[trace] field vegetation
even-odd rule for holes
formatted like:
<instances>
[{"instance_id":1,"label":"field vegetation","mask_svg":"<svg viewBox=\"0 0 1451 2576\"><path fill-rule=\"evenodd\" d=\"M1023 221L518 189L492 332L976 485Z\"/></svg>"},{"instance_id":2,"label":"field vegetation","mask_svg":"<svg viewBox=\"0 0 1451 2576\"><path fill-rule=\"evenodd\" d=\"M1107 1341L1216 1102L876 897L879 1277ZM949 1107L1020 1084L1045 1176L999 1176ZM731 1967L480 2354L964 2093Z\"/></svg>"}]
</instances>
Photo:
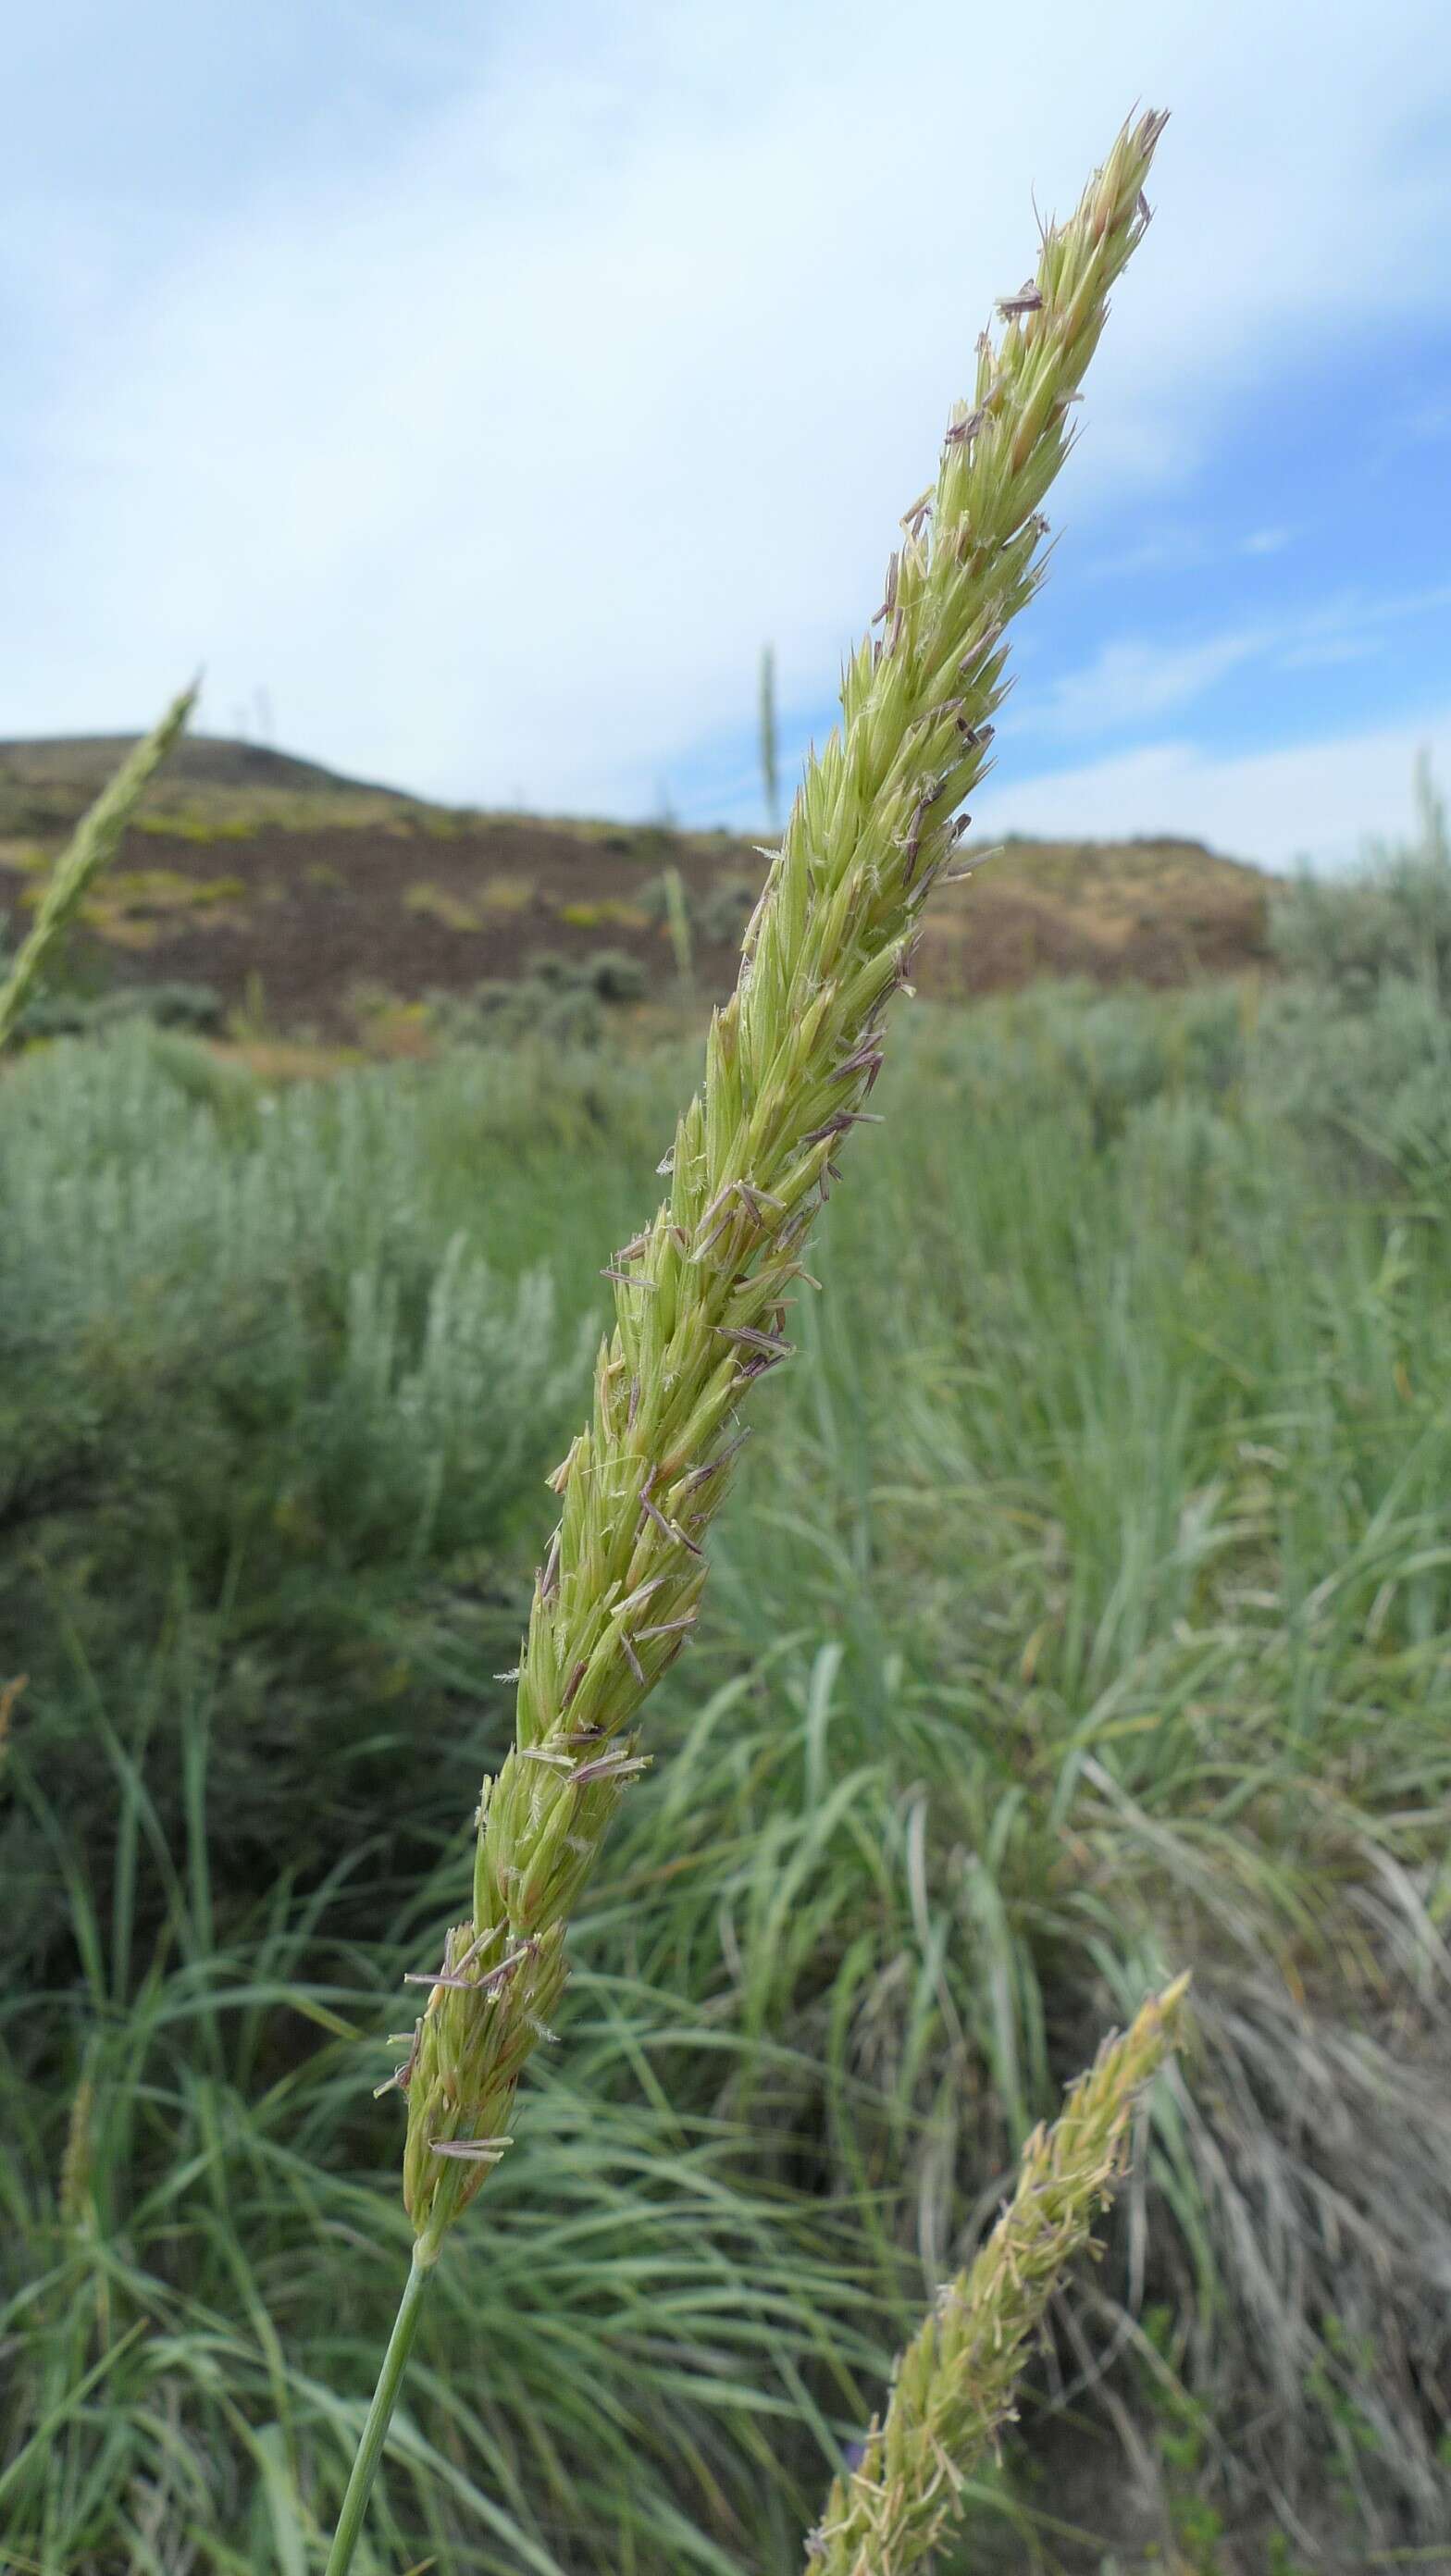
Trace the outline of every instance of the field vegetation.
<instances>
[{"instance_id":1,"label":"field vegetation","mask_svg":"<svg viewBox=\"0 0 1451 2576\"><path fill-rule=\"evenodd\" d=\"M1042 513L1112 289L1151 219L1144 187L1165 117L1131 121L988 334L841 686L842 727L808 764L664 1159L667 1200L606 1264L614 1321L587 1370L598 1253L673 1064L604 1040L650 982L629 936L664 938L688 1013L708 908L738 909L661 834L535 893L557 929L518 978L462 981L461 941L505 937L448 875L478 821L393 807L349 867L278 811L265 830L330 917L335 987L394 907L454 970L438 996L352 979L416 1064L280 1095L254 1050L277 1041L252 957L224 1056L176 1011L41 1021L71 929L189 973L188 939L261 941L289 886L240 870L246 833L144 800L196 702L187 689L81 818L43 887L13 842L30 928L0 984L3 1359L0 1603L26 1656L0 1693L8 1788L2 1924L24 1973L0 2009L8 2095L19 2108L0 2318L17 2394L0 2449L11 2562L38 2570L317 2567L782 2565L800 2546L816 2576L901 2576L930 2558L1211 2568L1424 2562L1445 2539L1447 1861L1444 1207L1447 836L1426 777L1421 846L1338 900L1302 884L1269 926L1292 975L1269 995L1194 980L1226 957L1227 914L1185 915L1166 961L1146 892L1055 952L1017 898L1017 982L1049 965L1185 988L1176 1000L1043 985L1009 1011L928 1009L882 1092L908 1142L838 1214L832 1184L882 1068L887 1004L911 982L926 899L959 865L1005 679L1005 630L1038 587ZM399 2224L378 2190L378 2136L399 2092L410 2260L370 2403L350 2395ZM733 1486L755 1379L797 1357L775 1432L708 1599L706 1539ZM659 1731L636 1722L706 1607L709 1647ZM533 1496L587 1373L589 1418L544 1480L560 1511L541 1557ZM496 2167L500 2189L428 2301L446 2234ZM1139 2139L1100 2286L1079 2268ZM1027 2432L1002 2459L1031 2344L1047 2339ZM776 806L774 660L761 670L762 782ZM624 1877L601 1897L592 1870L622 1800ZM424 838L438 873L400 884L395 841ZM561 2035L580 2043L536 2093L520 2076ZM55 788L11 760L21 825ZM514 2158L516 2101L544 2153Z\"/></svg>"},{"instance_id":2,"label":"field vegetation","mask_svg":"<svg viewBox=\"0 0 1451 2576\"><path fill-rule=\"evenodd\" d=\"M648 1008L673 1010L684 990L718 1001L734 986L742 930L766 875L761 851L739 833L449 809L355 782L255 745L188 736L146 790L113 867L92 889L67 957L67 1006L145 1009L158 989L208 994L213 1025L231 1019L245 1042L263 1017L271 1039L387 1055L392 1029L377 1000L412 1012L410 1051L456 1038L460 1011L495 1008L500 987L529 987L521 1007L534 1003L541 965L584 978L600 951L627 954ZM1102 845L1010 840L966 887L941 887L926 915L917 980L925 995L943 1000L1014 988L1045 974L1176 988L1204 973L1244 972L1265 966L1268 882L1259 871L1184 841ZM106 739L0 745L0 911L21 934L63 839L127 746Z\"/></svg>"},{"instance_id":3,"label":"field vegetation","mask_svg":"<svg viewBox=\"0 0 1451 2576\"><path fill-rule=\"evenodd\" d=\"M1451 1765L1451 859L1428 783L1420 844L1351 887L1288 891L1272 925L1283 976L1160 992L1057 981L973 1004L919 1002L878 1090L891 1124L823 1218L794 1340L720 1529L696 1651L661 1688L653 1769L626 1805L576 1936L561 2048L535 2058L527 2141L440 2272L360 2566L785 2572L925 2295L982 2232L1031 2125L1146 1991L1192 1968L1196 2039L1165 2088L1101 2266L1062 2301L1003 2472L981 2482L950 2566L1244 2572L1443 2565L1451 2488L1451 2077L1448 2073ZM18 2571L302 2571L320 2566L409 2241L381 2041L457 1903L461 1829L512 1728L511 1666L553 1505L542 1481L578 1418L602 1311L599 1259L644 1219L696 1042L626 1052L487 1011L432 1057L291 1087L149 1019L29 1044L0 1079L0 1609L8 1738L0 1853L5 2103L0 2530Z\"/></svg>"}]
</instances>

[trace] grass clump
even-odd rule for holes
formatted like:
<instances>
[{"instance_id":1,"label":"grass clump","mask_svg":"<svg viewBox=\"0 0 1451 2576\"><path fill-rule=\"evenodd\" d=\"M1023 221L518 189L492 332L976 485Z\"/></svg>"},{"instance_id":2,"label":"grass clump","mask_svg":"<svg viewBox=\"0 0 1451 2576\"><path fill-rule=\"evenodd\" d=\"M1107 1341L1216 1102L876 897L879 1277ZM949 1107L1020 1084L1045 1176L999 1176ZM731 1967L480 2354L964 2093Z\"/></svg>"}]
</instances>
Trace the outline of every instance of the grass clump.
<instances>
[{"instance_id":1,"label":"grass clump","mask_svg":"<svg viewBox=\"0 0 1451 2576\"><path fill-rule=\"evenodd\" d=\"M427 881L418 881L408 886L401 895L404 908L413 913L435 919L448 929L476 934L488 926L481 903Z\"/></svg>"},{"instance_id":2,"label":"grass clump","mask_svg":"<svg viewBox=\"0 0 1451 2576\"><path fill-rule=\"evenodd\" d=\"M1098 2043L1181 1963L1194 1969L1196 2043L1182 2077L1155 2092L1144 2165L1028 2387L1019 2455L1056 2465L1021 2501L1092 2529L1108 2482L1153 2534L1181 2484L1133 2362L1138 2301L1170 2315L1154 2351L1208 2420L1193 2478L1247 2567L1266 2563L1272 2495L1302 2563L1433 2544L1449 2510L1441 2440L1451 2242L1444 2059L1451 1723L1446 1212L1294 1114L1251 998L1044 989L967 1011L918 1005L878 1086L893 1133L824 1212L796 1363L759 1390L771 1420L718 1524L694 1653L657 1694L654 1751L574 1931L575 1977L531 2083L529 2148L494 2175L498 2231L463 2231L438 2275L379 2509L378 2549L517 2570L530 2544L574 2568L727 2559L786 2573L924 2295L969 2260L1033 2127ZM682 1087L684 1050L631 1062L469 1053L270 1096L187 1044L129 1030L31 1055L3 1085L4 1315L54 1330L6 1357L7 1451L33 1460L0 1512L6 1658L32 1681L16 1708L0 1876L14 1983L3 2026L11 2150L9 2459L78 2376L66 2320L94 2315L95 2244L55 2277L54 2196L72 2095L106 2032L94 2155L104 2277L155 2282L112 2314L166 2328L164 2372L139 2338L114 2359L100 2416L66 2418L67 2476L46 2508L41 2442L0 2502L16 2547L80 2566L124 2552L129 2477L157 2487L157 2538L222 2571L263 2482L249 2440L279 2425L286 2506L320 2558L360 2400L382 2333L408 2243L388 2137L368 2103L394 1995L457 1905L458 1828L513 1732L505 1683L553 1497L541 1485L584 1387L598 1244L624 1240ZM507 1318L531 1269L552 1283L553 1430L506 1344L457 1409L501 1471L474 1519L458 1482L395 1571L388 1536L417 1510L391 1377L350 1370L334 1323L356 1272L415 1316L460 1225ZM1139 2431L1132 2463L1086 2432L1082 2482L1060 2470L1054 2405L1080 2374L1079 2333ZM301 1309L313 1410L278 1412L267 1349L217 1302L227 1277L262 1320ZM272 1528L267 1492L308 1490L346 1379L352 1456L309 1545ZM119 1405L106 1335L71 1323L117 1313L132 1345ZM172 1908L197 1852L211 1909L184 1933ZM969 2506L981 2557L1007 2500L979 2476ZM225 1346L234 1397L217 1408L210 1364ZM698 2149L710 2163L682 2198L676 2160Z\"/></svg>"},{"instance_id":3,"label":"grass clump","mask_svg":"<svg viewBox=\"0 0 1451 2576\"><path fill-rule=\"evenodd\" d=\"M179 839L201 845L251 838L256 827L250 818L243 816L214 815L185 809L178 810L155 808L137 813L131 828L155 836ZM156 871L155 875L164 876L170 872Z\"/></svg>"},{"instance_id":4,"label":"grass clump","mask_svg":"<svg viewBox=\"0 0 1451 2576\"><path fill-rule=\"evenodd\" d=\"M639 904L623 898L606 897L589 900L569 901L559 906L559 919L571 927L591 929L609 927L640 928L646 925L647 915Z\"/></svg>"},{"instance_id":5,"label":"grass clump","mask_svg":"<svg viewBox=\"0 0 1451 2576\"><path fill-rule=\"evenodd\" d=\"M427 1874L406 1890L364 1843L307 1895L285 1877L265 1884L246 1911L218 1901L203 1818L216 1807L205 1696L195 1693L184 1746L192 1824L165 1846L150 1803L141 1708L93 1705L91 1747L113 1790L115 1891L72 1887L79 1960L58 1994L9 1990L0 2013L0 2062L9 2081L24 2069L4 2170L7 2227L0 2255L0 2332L7 2348L0 2509L15 2564L110 2572L145 2556L223 2571L319 2567L363 2412L349 2392L372 2376L408 2237L393 2174L378 2171L358 2068L360 2024L418 1955L423 1911L442 1891ZM729 2547L801 2530L821 2471L795 2429L802 2388L830 2366L847 2392L876 2360L881 2314L843 2214L784 2200L739 2124L704 2107L703 2075L720 2064L718 2031L647 1966L601 1963L583 1980L568 2069L538 2086L531 2157L500 2187L502 2240L490 2264L442 2280L416 2351L413 2400L375 2517L378 2556L403 2567L429 2547L448 2565L492 2572L616 2566L623 2531L644 2564L722 2565ZM15 1794L30 1809L38 1798L22 1727ZM67 1816L36 1806L59 1851L70 1841Z\"/></svg>"}]
</instances>

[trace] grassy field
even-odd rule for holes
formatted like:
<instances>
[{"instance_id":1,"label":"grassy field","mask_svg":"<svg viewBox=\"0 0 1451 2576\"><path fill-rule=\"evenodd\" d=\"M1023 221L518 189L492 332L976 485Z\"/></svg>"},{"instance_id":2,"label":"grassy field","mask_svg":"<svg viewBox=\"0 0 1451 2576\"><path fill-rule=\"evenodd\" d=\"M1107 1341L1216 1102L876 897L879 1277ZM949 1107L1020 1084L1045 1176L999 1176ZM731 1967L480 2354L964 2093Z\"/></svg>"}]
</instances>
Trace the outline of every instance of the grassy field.
<instances>
[{"instance_id":1,"label":"grassy field","mask_svg":"<svg viewBox=\"0 0 1451 2576\"><path fill-rule=\"evenodd\" d=\"M579 1937L561 2034L522 2103L520 2146L451 2245L390 2460L369 2568L787 2571L903 2327L994 2211L1018 2143L1111 2024L1178 1966L1194 1969L1197 2041L1159 2105L1103 2264L1063 2306L1005 2473L983 2485L954 2566L1220 2571L1451 2565L1451 2081L1446 2056L1451 1788L1451 1026L1437 949L1394 954L1339 911L1334 939L1301 927L1296 980L1153 994L1074 984L915 1013L873 1102L889 1116L824 1220L782 1371L720 1536L701 1634L650 1719L657 1764L630 1797ZM0 2516L5 2564L54 2576L317 2569L406 2255L394 2106L371 2097L465 1875L477 1778L502 1746L527 1585L605 1306L597 1267L655 1205L654 1166L696 1065L694 1042L635 1055L481 1046L287 1089L176 1035L137 1025L30 1050L0 1081L0 1620L11 1679L0 1892L4 1944Z\"/></svg>"}]
</instances>

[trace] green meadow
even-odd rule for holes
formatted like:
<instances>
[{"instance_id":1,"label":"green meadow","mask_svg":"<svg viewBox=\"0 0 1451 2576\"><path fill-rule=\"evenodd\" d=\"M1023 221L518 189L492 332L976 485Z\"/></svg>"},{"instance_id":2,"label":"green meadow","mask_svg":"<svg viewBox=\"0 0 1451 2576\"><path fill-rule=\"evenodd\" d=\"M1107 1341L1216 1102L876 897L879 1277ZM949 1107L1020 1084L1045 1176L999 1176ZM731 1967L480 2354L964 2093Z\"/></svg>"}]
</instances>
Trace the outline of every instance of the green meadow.
<instances>
[{"instance_id":1,"label":"green meadow","mask_svg":"<svg viewBox=\"0 0 1451 2576\"><path fill-rule=\"evenodd\" d=\"M1064 985L905 1015L846 1189L830 1203L721 1529L697 1638L650 1711L651 1768L630 1793L571 1940L575 1977L519 2101L520 2144L446 2251L358 2565L387 2571L786 2571L921 2304L995 2214L1028 2131L1152 1986L1193 1970L1191 2042L1156 2094L1099 2263L1062 2297L1002 2466L977 2489L948 2567L1224 2571L1445 2565L1451 2494L1451 1861L1451 865L1430 796L1424 846L1355 886L1288 897L1276 932L1286 975L1161 995ZM0 1815L4 2149L0 2156L0 2559L26 2576L301 2576L320 2567L407 2257L397 2096L374 2099L468 1878L472 1806L506 1746L529 1587L608 1304L599 1267L657 1204L656 1164L698 1068L695 1034L641 1053L483 1042L318 1083L273 1088L194 1040L140 1020L24 1049L0 1079L0 1605L8 1736Z\"/></svg>"}]
</instances>

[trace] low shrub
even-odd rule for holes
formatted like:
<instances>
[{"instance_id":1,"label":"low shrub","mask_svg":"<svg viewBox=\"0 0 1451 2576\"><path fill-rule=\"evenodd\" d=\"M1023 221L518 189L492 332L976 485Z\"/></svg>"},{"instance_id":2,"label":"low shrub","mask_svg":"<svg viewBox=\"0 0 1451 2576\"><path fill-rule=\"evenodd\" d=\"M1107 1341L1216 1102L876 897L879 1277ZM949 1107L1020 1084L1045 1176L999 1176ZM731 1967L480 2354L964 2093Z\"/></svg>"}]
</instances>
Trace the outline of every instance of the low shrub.
<instances>
[{"instance_id":1,"label":"low shrub","mask_svg":"<svg viewBox=\"0 0 1451 2576\"><path fill-rule=\"evenodd\" d=\"M97 1034L125 1020L144 1019L161 1028L180 1029L202 1034L220 1033L226 1015L222 998L211 985L177 980L119 988L91 997L61 989L37 994L21 1015L17 1030L23 1039Z\"/></svg>"},{"instance_id":2,"label":"low shrub","mask_svg":"<svg viewBox=\"0 0 1451 2576\"><path fill-rule=\"evenodd\" d=\"M604 949L580 961L552 951L538 951L530 958L525 975L517 980L489 979L477 983L467 996L433 992L427 999L434 1023L448 1044L483 1046L530 1040L549 1047L596 1049L605 1038L607 1008L640 1000L648 987L644 966L626 951Z\"/></svg>"},{"instance_id":3,"label":"low shrub","mask_svg":"<svg viewBox=\"0 0 1451 2576\"><path fill-rule=\"evenodd\" d=\"M1373 846L1361 868L1345 877L1303 875L1271 908L1271 940L1284 969L1351 1009L1369 1008L1386 983L1411 983L1432 996L1442 1010L1451 1010L1451 850L1444 803L1435 788L1426 758L1417 767L1415 786L1419 830L1408 844Z\"/></svg>"}]
</instances>

